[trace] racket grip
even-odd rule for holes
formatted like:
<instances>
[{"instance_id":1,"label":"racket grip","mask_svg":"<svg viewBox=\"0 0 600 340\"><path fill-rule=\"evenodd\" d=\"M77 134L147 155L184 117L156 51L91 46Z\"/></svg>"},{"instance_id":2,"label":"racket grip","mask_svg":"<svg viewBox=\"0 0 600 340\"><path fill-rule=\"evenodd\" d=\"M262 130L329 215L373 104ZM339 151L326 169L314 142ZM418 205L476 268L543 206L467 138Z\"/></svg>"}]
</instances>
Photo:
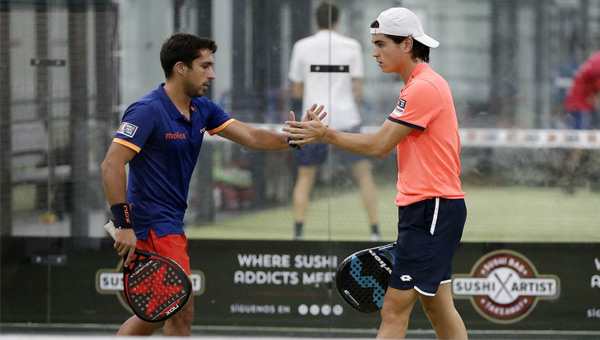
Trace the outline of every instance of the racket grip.
<instances>
[{"instance_id":1,"label":"racket grip","mask_svg":"<svg viewBox=\"0 0 600 340\"><path fill-rule=\"evenodd\" d=\"M110 234L113 239L115 239L115 231L116 229L114 224L112 220L109 220L107 224L105 226L104 224L104 229Z\"/></svg>"}]
</instances>

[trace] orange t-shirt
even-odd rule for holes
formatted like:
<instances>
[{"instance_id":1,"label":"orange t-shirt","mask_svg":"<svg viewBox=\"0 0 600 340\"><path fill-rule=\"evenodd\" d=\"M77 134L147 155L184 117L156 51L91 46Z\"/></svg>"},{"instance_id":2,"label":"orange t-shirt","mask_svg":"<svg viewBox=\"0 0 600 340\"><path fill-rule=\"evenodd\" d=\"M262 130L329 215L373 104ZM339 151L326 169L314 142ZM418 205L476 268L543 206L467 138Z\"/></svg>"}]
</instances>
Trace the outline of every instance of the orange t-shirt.
<instances>
[{"instance_id":1,"label":"orange t-shirt","mask_svg":"<svg viewBox=\"0 0 600 340\"><path fill-rule=\"evenodd\" d=\"M395 109L389 116L389 120L412 127L413 131L397 145L398 178L397 185L398 192L395 202L397 206L405 206L426 199L438 197L450 199L457 199L464 198L466 194L462 191L459 176L461 168L459 156L460 152L460 142L457 119L450 89L446 81L426 63L421 63L415 67L407 83L401 91L398 103Z\"/></svg>"}]
</instances>

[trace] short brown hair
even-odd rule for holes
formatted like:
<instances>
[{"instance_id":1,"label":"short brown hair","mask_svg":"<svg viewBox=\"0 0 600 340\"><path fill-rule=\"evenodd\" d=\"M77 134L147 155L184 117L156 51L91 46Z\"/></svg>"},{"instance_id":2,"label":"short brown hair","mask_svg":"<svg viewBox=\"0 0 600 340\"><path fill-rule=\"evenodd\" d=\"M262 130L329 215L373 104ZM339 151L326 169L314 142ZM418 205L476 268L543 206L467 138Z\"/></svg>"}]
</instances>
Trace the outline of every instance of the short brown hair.
<instances>
[{"instance_id":1,"label":"short brown hair","mask_svg":"<svg viewBox=\"0 0 600 340\"><path fill-rule=\"evenodd\" d=\"M316 18L319 29L329 29L337 22L339 15L339 10L335 4L325 1L318 6L316 13Z\"/></svg>"},{"instance_id":2,"label":"short brown hair","mask_svg":"<svg viewBox=\"0 0 600 340\"><path fill-rule=\"evenodd\" d=\"M429 54L430 56L430 47L427 46L414 39L411 38L413 42L413 47L411 50L411 56L414 62L417 58L422 59L425 63L429 63L430 59ZM391 39L394 43L399 44L403 42L407 37L403 36L399 36L384 34L387 37ZM370 26L372 28L379 28L379 23L376 19Z\"/></svg>"}]
</instances>

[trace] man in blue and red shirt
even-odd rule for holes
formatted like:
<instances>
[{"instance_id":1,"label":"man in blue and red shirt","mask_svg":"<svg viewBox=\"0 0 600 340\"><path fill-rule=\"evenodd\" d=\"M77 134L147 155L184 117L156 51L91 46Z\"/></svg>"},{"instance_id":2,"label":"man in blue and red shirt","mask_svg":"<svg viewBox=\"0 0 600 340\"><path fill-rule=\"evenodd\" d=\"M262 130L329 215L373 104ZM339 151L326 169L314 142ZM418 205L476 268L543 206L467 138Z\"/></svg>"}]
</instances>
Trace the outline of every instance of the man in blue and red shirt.
<instances>
[{"instance_id":1,"label":"man in blue and red shirt","mask_svg":"<svg viewBox=\"0 0 600 340\"><path fill-rule=\"evenodd\" d=\"M133 104L126 110L119 128L102 165L102 174L105 192L117 227L114 246L120 256L126 256L125 266L131 261L135 248L151 251L172 258L190 275L190 267L186 238L183 228L183 219L186 209L189 184L202 144L204 133L215 134L254 150L271 151L290 149L286 135L254 128L232 118L217 105L203 96L215 76L213 68L216 43L212 40L178 32L165 41L160 52L161 64L165 74L166 82ZM164 335L190 336L194 313L192 296L186 306L177 314L163 323L148 323L134 315L121 326L118 335L150 335L164 326ZM129 184L127 178L125 167L129 162Z\"/></svg>"}]
</instances>

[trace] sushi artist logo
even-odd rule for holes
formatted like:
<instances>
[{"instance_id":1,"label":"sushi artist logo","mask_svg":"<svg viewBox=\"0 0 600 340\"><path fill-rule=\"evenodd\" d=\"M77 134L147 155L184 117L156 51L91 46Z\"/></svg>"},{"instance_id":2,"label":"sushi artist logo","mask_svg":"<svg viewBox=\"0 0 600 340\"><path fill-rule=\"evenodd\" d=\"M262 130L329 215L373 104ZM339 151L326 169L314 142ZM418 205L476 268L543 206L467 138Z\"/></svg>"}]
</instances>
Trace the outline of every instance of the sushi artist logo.
<instances>
[{"instance_id":1,"label":"sushi artist logo","mask_svg":"<svg viewBox=\"0 0 600 340\"><path fill-rule=\"evenodd\" d=\"M492 322L505 324L518 322L523 319L533 311L539 299L557 299L560 292L560 279L554 275L539 275L532 262L522 254L509 250L498 250L487 254L480 258L469 275L461 274L454 275L452 279L452 293L457 298L469 298L477 312L485 318Z\"/></svg>"}]
</instances>

